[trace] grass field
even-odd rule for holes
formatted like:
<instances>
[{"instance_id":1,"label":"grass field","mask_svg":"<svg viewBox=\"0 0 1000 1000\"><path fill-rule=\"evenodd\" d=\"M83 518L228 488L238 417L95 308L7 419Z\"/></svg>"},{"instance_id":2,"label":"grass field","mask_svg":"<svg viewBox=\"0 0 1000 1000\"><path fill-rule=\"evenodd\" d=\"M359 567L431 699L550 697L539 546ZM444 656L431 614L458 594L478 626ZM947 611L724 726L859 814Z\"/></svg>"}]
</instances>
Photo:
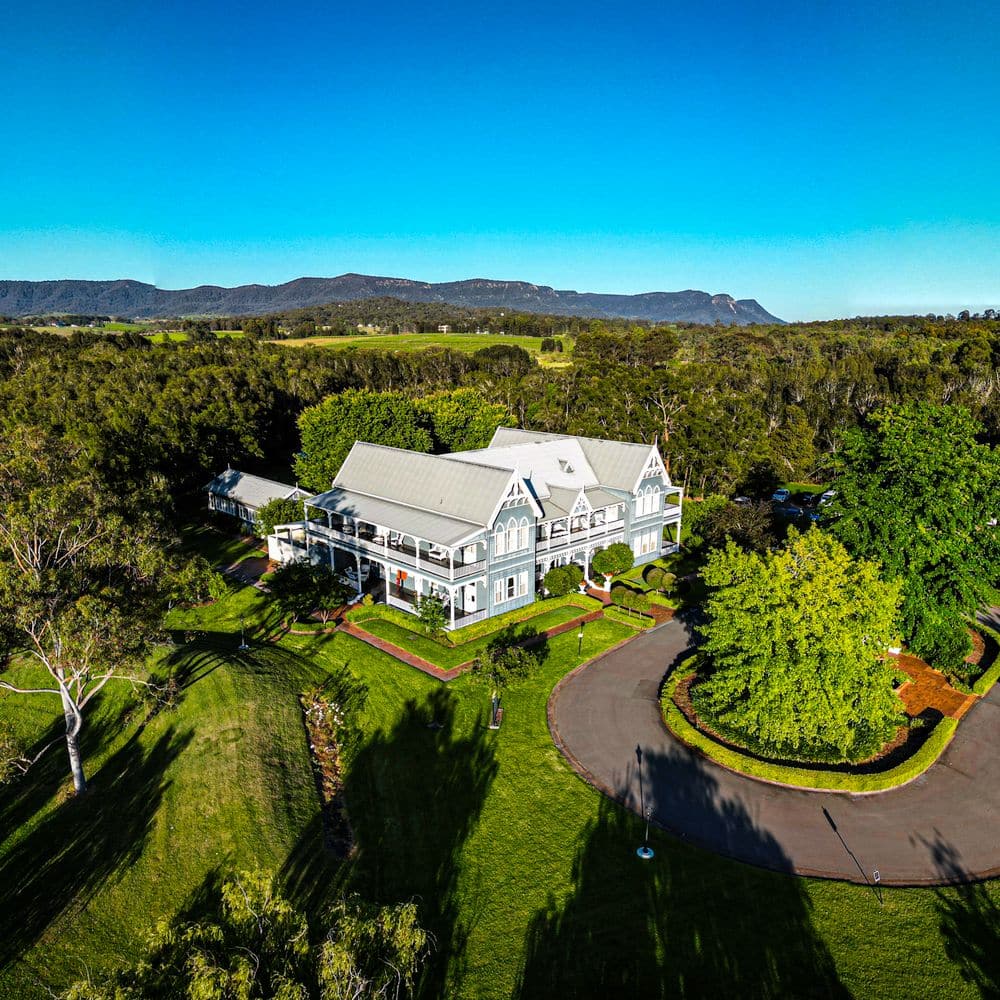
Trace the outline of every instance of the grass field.
<instances>
[{"instance_id":1,"label":"grass field","mask_svg":"<svg viewBox=\"0 0 1000 1000\"><path fill-rule=\"evenodd\" d=\"M347 886L381 902L415 898L438 944L423 993L424 997L969 997L994 995L1000 969L1000 889L996 882L964 890L886 890L883 905L865 888L771 874L714 856L655 832L656 859L643 863L634 856L643 824L602 798L575 775L551 743L544 710L551 687L578 662L576 634L553 638L539 674L506 694L503 729L487 730L488 693L462 677L447 687L342 634L286 637L278 646L237 654L238 622L266 614L266 598L246 587L215 605L174 614L173 627L206 632L197 642L161 652L186 685L179 706L141 725L122 688L106 697L87 731L87 759L95 790L83 801L66 800L65 758L59 753L0 798L0 951L0 997L44 997L43 983L61 985L91 969L134 958L144 932L159 915L170 915L226 866L256 863L280 870L293 899L318 914L325 898ZM350 762L346 798L359 849L339 871L318 844L318 811L296 699L298 690L345 666L369 691L361 722L364 735ZM55 714L21 698L3 703L23 730L40 736L55 724ZM630 633L618 623L596 622L584 633L584 659ZM719 823L753 826L753 819L719 802ZM716 795L708 775L693 795Z\"/></svg>"},{"instance_id":2,"label":"grass field","mask_svg":"<svg viewBox=\"0 0 1000 1000\"><path fill-rule=\"evenodd\" d=\"M292 346L313 346L336 349L358 348L407 352L431 348L445 348L468 353L499 344L520 347L539 359L541 363L555 366L571 364L571 338L563 338L564 352L540 354L541 337L513 336L486 334L450 334L428 333L426 334L366 335L338 337L318 337L282 340L278 342Z\"/></svg>"}]
</instances>

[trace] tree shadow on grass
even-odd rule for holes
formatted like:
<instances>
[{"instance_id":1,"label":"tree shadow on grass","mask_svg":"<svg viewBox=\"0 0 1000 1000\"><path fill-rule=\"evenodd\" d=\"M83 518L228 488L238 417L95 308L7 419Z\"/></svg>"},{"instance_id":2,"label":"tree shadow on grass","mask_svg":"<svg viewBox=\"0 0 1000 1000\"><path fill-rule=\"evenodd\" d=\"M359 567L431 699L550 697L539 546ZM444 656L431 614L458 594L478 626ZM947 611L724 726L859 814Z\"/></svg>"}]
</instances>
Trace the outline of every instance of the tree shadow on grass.
<instances>
[{"instance_id":1,"label":"tree shadow on grass","mask_svg":"<svg viewBox=\"0 0 1000 1000\"><path fill-rule=\"evenodd\" d=\"M45 730L25 751L25 756L31 760L48 745L48 750L28 771L2 786L0 798L0 843L32 818L71 776L65 741L66 726L57 695L33 696L16 696L48 699L55 715ZM80 733L80 747L85 769L95 753L119 734L132 718L137 708L135 701L128 697L114 714L103 711L107 692L100 692L88 708L86 721Z\"/></svg>"},{"instance_id":2,"label":"tree shadow on grass","mask_svg":"<svg viewBox=\"0 0 1000 1000\"><path fill-rule=\"evenodd\" d=\"M0 968L28 949L67 907L85 907L91 895L121 874L139 857L165 790L164 772L190 741L191 733L179 734L169 728L148 750L134 737L91 776L89 792L81 798L71 797L60 804L0 860Z\"/></svg>"},{"instance_id":3,"label":"tree shadow on grass","mask_svg":"<svg viewBox=\"0 0 1000 1000\"><path fill-rule=\"evenodd\" d=\"M938 835L928 846L941 879L957 885L936 890L936 907L940 922L940 930L948 957L957 967L963 979L978 989L981 996L990 1000L1000 1000L1000 905L990 894L986 885L981 883L969 884L970 877L956 848Z\"/></svg>"},{"instance_id":4,"label":"tree shadow on grass","mask_svg":"<svg viewBox=\"0 0 1000 1000\"><path fill-rule=\"evenodd\" d=\"M845 998L851 996L840 982L831 957L812 927L811 904L799 879L716 858L661 834L654 836L655 858L641 861L635 854L645 835L642 819L603 796L596 816L583 833L572 868L573 887L564 901L553 898L531 920L517 993L519 998L636 997ZM758 827L740 804L723 798L712 775L703 766L679 788L668 785L676 764L669 753L643 755L644 800L660 816L669 800L697 807L730 838L755 847L754 854L771 868L791 870L790 863L774 837ZM616 797L638 808L638 778L634 760L624 768Z\"/></svg>"},{"instance_id":5,"label":"tree shadow on grass","mask_svg":"<svg viewBox=\"0 0 1000 1000\"><path fill-rule=\"evenodd\" d=\"M421 994L430 998L445 995L445 981L453 989L463 976L465 947L470 928L463 921L456 902L462 847L476 826L497 769L493 741L482 716L470 727L460 726L456 717L457 697L441 686L420 701L410 700L392 729L375 732L354 754L347 771L346 798L357 846L350 873L350 888L381 904L417 899L422 924L435 935L436 945L421 986Z\"/></svg>"}]
</instances>

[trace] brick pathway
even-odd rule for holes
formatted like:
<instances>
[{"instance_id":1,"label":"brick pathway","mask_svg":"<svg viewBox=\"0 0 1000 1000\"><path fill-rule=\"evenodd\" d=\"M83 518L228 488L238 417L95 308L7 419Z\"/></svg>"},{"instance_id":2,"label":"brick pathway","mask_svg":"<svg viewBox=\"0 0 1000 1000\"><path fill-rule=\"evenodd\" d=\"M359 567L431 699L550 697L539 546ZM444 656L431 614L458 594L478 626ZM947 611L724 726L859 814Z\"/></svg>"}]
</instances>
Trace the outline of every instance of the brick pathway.
<instances>
[{"instance_id":1,"label":"brick pathway","mask_svg":"<svg viewBox=\"0 0 1000 1000\"><path fill-rule=\"evenodd\" d=\"M340 630L361 641L441 681L450 681L459 675L468 668L468 663L449 670L445 670L414 654L388 641L370 633L351 622L345 621L339 626Z\"/></svg>"},{"instance_id":2,"label":"brick pathway","mask_svg":"<svg viewBox=\"0 0 1000 1000\"><path fill-rule=\"evenodd\" d=\"M928 708L933 708L950 717L960 719L978 699L976 695L964 694L951 686L944 675L916 657L908 654L902 654L894 657L898 665L911 679L903 684L898 690L908 715L915 717Z\"/></svg>"}]
</instances>

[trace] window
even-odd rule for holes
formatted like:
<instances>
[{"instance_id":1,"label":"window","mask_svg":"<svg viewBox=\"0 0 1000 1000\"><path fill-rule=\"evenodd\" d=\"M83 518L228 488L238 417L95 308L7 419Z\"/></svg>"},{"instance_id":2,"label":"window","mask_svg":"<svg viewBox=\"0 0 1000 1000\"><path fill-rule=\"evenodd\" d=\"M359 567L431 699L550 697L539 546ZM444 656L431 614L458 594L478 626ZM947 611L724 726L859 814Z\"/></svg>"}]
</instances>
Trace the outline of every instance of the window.
<instances>
[{"instance_id":1,"label":"window","mask_svg":"<svg viewBox=\"0 0 1000 1000\"><path fill-rule=\"evenodd\" d=\"M499 578L494 581L494 604L498 605L519 597L525 596L528 592L528 574L526 570L504 578Z\"/></svg>"},{"instance_id":2,"label":"window","mask_svg":"<svg viewBox=\"0 0 1000 1000\"><path fill-rule=\"evenodd\" d=\"M522 517L519 522L513 517L505 524L497 524L495 531L495 543L494 550L496 557L527 549L529 545L529 523L527 517Z\"/></svg>"},{"instance_id":3,"label":"window","mask_svg":"<svg viewBox=\"0 0 1000 1000\"><path fill-rule=\"evenodd\" d=\"M654 530L645 531L635 536L632 544L633 552L636 557L646 555L657 550L658 540L660 533L659 529L652 529Z\"/></svg>"}]
</instances>

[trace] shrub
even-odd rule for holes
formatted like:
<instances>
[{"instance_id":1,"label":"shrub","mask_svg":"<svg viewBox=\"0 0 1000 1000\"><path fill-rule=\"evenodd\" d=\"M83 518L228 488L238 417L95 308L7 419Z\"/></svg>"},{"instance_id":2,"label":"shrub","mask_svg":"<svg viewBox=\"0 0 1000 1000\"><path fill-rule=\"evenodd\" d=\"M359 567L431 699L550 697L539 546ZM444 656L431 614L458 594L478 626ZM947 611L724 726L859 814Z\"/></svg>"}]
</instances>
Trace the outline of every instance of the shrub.
<instances>
[{"instance_id":1,"label":"shrub","mask_svg":"<svg viewBox=\"0 0 1000 1000\"><path fill-rule=\"evenodd\" d=\"M541 340L540 347L541 352L546 353L550 353L556 350L554 338L546 337Z\"/></svg>"},{"instance_id":2,"label":"shrub","mask_svg":"<svg viewBox=\"0 0 1000 1000\"><path fill-rule=\"evenodd\" d=\"M579 587L583 580L585 575L583 570L578 564L569 564L563 568L570 585L570 591Z\"/></svg>"},{"instance_id":3,"label":"shrub","mask_svg":"<svg viewBox=\"0 0 1000 1000\"><path fill-rule=\"evenodd\" d=\"M659 590L662 584L664 576L664 570L654 565L646 570L644 576L645 583L652 589Z\"/></svg>"},{"instance_id":4,"label":"shrub","mask_svg":"<svg viewBox=\"0 0 1000 1000\"><path fill-rule=\"evenodd\" d=\"M547 592L556 597L562 597L567 595L575 588L570 576L567 572L568 567L552 567L545 575L543 579L543 584Z\"/></svg>"},{"instance_id":5,"label":"shrub","mask_svg":"<svg viewBox=\"0 0 1000 1000\"><path fill-rule=\"evenodd\" d=\"M603 575L617 575L628 571L634 565L634 554L628 545L619 542L611 545L607 548L599 551L593 556L593 566L595 571Z\"/></svg>"},{"instance_id":6,"label":"shrub","mask_svg":"<svg viewBox=\"0 0 1000 1000\"><path fill-rule=\"evenodd\" d=\"M440 597L432 594L419 600L417 606L417 616L428 635L435 636L444 630L447 617L444 604Z\"/></svg>"}]
</instances>

